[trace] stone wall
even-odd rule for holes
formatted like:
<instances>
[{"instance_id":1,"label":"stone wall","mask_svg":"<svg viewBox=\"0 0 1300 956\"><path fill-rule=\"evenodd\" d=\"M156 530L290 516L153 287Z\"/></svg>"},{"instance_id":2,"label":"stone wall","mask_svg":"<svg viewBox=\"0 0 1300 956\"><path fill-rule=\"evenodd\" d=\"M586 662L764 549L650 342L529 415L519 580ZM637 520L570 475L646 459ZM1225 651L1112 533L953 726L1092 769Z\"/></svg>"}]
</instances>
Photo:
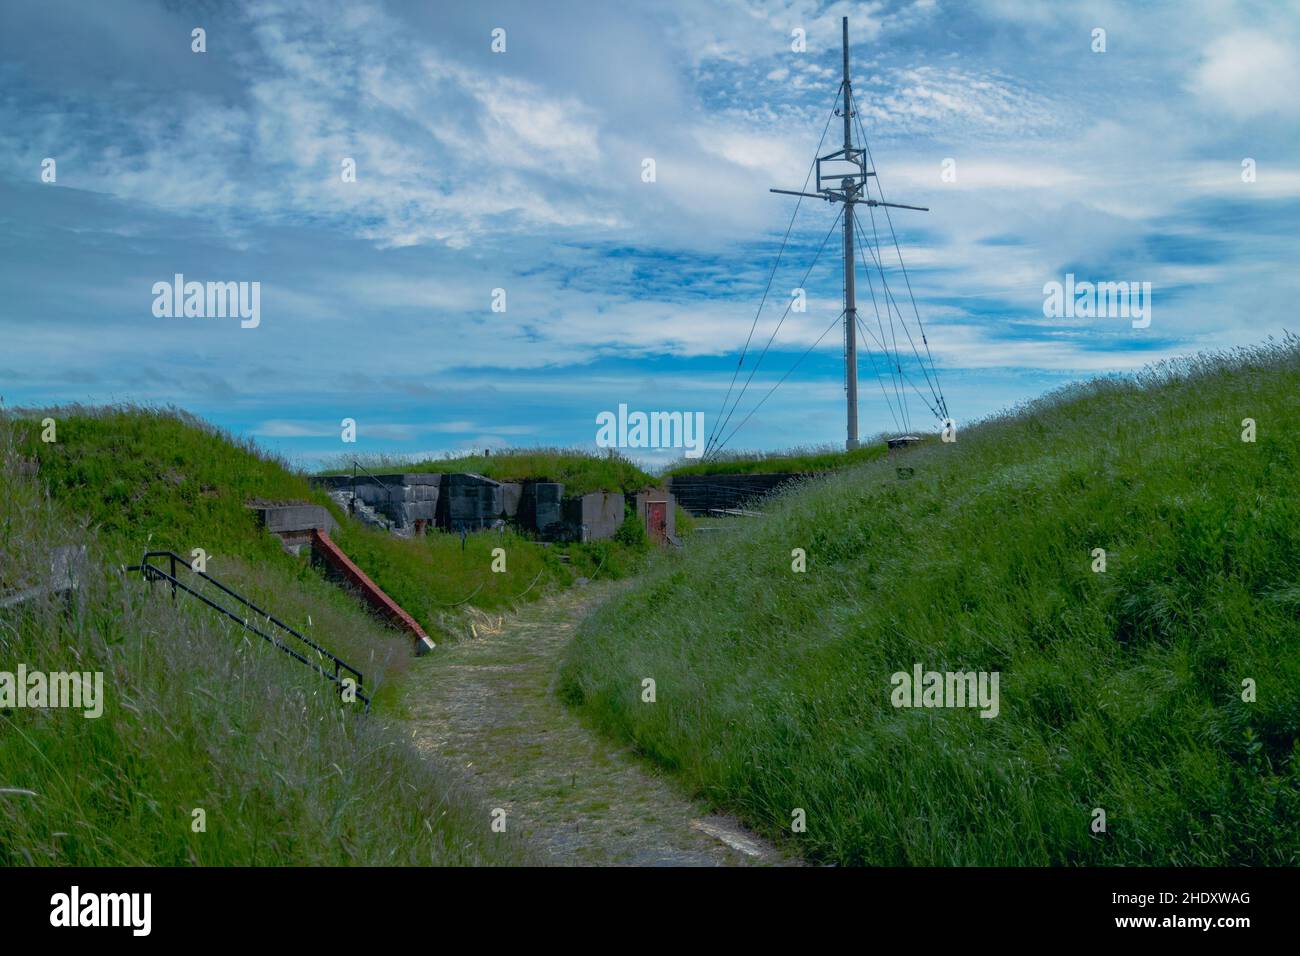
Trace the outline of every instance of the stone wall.
<instances>
[{"instance_id":1,"label":"stone wall","mask_svg":"<svg viewBox=\"0 0 1300 956\"><path fill-rule=\"evenodd\" d=\"M525 528L546 536L553 527L558 527L563 521L562 503L564 486L560 483L548 482L526 482L523 487L517 518L519 524Z\"/></svg>"},{"instance_id":2,"label":"stone wall","mask_svg":"<svg viewBox=\"0 0 1300 956\"><path fill-rule=\"evenodd\" d=\"M336 495L350 496L354 487L357 499L392 522L395 530L414 529L418 520L448 531L475 530L492 527L502 520L514 520L520 527L548 540L600 540L612 537L624 519L625 498L621 493L596 492L581 496L565 497L563 484L554 482L500 482L472 473L408 473L373 476L351 475L313 477L311 483Z\"/></svg>"},{"instance_id":3,"label":"stone wall","mask_svg":"<svg viewBox=\"0 0 1300 956\"><path fill-rule=\"evenodd\" d=\"M521 503L523 488L523 484L518 482L501 482L502 500L502 511L509 520L517 518Z\"/></svg>"},{"instance_id":4,"label":"stone wall","mask_svg":"<svg viewBox=\"0 0 1300 956\"><path fill-rule=\"evenodd\" d=\"M593 492L579 497L570 497L562 499L562 512L566 535L573 540L589 541L612 538L624 519L625 511L625 499L622 493Z\"/></svg>"},{"instance_id":5,"label":"stone wall","mask_svg":"<svg viewBox=\"0 0 1300 956\"><path fill-rule=\"evenodd\" d=\"M743 508L788 483L806 477L800 474L787 473L733 475L729 474L673 476L670 480L670 490L684 509L694 515L707 515L711 509L738 509Z\"/></svg>"},{"instance_id":6,"label":"stone wall","mask_svg":"<svg viewBox=\"0 0 1300 956\"><path fill-rule=\"evenodd\" d=\"M350 494L354 487L357 499L393 522L396 527L404 529L413 528L418 519L432 524L436 517L443 475L436 473L405 473L374 476L356 475L355 483L352 475L316 477L310 479L311 485L331 491Z\"/></svg>"},{"instance_id":7,"label":"stone wall","mask_svg":"<svg viewBox=\"0 0 1300 956\"><path fill-rule=\"evenodd\" d=\"M483 476L471 473L443 475L442 488L438 503L437 526L449 531L476 530L493 526L500 520L503 512L503 498L501 484Z\"/></svg>"}]
</instances>

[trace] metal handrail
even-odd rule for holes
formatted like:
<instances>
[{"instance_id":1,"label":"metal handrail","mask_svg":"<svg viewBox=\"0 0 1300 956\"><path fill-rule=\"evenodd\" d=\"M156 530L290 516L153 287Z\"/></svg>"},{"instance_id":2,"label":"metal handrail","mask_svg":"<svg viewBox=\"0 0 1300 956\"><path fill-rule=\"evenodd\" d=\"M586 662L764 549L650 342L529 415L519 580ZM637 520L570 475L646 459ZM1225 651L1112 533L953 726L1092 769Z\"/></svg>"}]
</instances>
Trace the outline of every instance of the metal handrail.
<instances>
[{"instance_id":1,"label":"metal handrail","mask_svg":"<svg viewBox=\"0 0 1300 956\"><path fill-rule=\"evenodd\" d=\"M238 623L244 628L261 637L293 658L310 667L323 677L338 685L341 695L343 688L342 672L346 671L355 678L356 697L364 703L366 713L370 707L370 698L362 690L363 674L352 666L208 574L191 568L192 572L207 581L263 618L294 637L334 664L334 670L332 674L318 663L250 624L248 618L242 617L180 581L176 576L178 561L190 567L183 557L171 551L153 551L145 553L140 564L127 567L126 571L140 571L147 580L165 580L170 582L173 602L178 588L193 596ZM151 558L167 558L170 563L170 573L149 563Z\"/></svg>"},{"instance_id":2,"label":"metal handrail","mask_svg":"<svg viewBox=\"0 0 1300 956\"><path fill-rule=\"evenodd\" d=\"M390 503L392 502L393 488L386 483L376 475L354 458L352 459L353 471L351 488L353 501L355 502L356 496L356 481L358 468L384 488Z\"/></svg>"}]
</instances>

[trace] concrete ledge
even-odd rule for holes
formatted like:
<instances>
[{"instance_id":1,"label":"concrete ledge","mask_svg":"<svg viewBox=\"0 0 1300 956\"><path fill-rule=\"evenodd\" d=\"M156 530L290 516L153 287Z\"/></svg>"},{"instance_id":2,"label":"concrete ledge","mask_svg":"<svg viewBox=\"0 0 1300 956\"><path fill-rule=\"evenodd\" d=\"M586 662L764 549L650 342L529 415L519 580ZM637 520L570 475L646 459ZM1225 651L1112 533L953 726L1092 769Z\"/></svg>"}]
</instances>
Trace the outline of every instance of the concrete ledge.
<instances>
[{"instance_id":1,"label":"concrete ledge","mask_svg":"<svg viewBox=\"0 0 1300 956\"><path fill-rule=\"evenodd\" d=\"M264 529L275 534L306 533L314 530L333 531L337 529L337 523L324 506L305 504L287 504L285 505L256 505L248 506L257 512Z\"/></svg>"},{"instance_id":2,"label":"concrete ledge","mask_svg":"<svg viewBox=\"0 0 1300 956\"><path fill-rule=\"evenodd\" d=\"M426 485L441 485L443 477L443 473L403 473L399 474L388 474L376 476L385 484L392 485L421 486ZM357 482L360 483L360 477Z\"/></svg>"}]
</instances>

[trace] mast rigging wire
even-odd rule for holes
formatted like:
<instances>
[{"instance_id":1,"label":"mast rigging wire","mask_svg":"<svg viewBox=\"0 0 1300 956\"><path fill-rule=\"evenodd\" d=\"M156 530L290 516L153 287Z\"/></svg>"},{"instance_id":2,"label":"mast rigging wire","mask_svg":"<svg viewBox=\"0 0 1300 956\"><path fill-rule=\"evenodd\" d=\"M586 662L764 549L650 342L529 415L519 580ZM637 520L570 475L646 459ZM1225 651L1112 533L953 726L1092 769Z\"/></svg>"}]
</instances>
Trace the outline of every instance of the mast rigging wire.
<instances>
[{"instance_id":1,"label":"mast rigging wire","mask_svg":"<svg viewBox=\"0 0 1300 956\"><path fill-rule=\"evenodd\" d=\"M838 323L845 313L842 309L818 338L795 362L791 367L769 390L747 415L715 449L714 453L715 457L722 449L767 399L793 372L799 365L821 342Z\"/></svg>"},{"instance_id":2,"label":"mast rigging wire","mask_svg":"<svg viewBox=\"0 0 1300 956\"><path fill-rule=\"evenodd\" d=\"M800 207L804 197L800 196L796 203L767 282L764 292L747 337L715 422L721 421L754 333L759 318L764 307ZM829 128L829 123L835 116L836 108L833 102L803 185L802 191L806 191L816 164L816 157L820 152ZM709 450L723 426L715 424L706 443L705 455ZM833 100L837 101L843 88L842 80Z\"/></svg>"},{"instance_id":3,"label":"mast rigging wire","mask_svg":"<svg viewBox=\"0 0 1300 956\"><path fill-rule=\"evenodd\" d=\"M723 430L730 421L737 409L748 387L767 353L776 335L790 312L794 302L793 298L787 305L779 321L766 342L747 379L742 387L720 427L719 431ZM814 258L800 282L800 287L804 286L813 269L816 265L827 242L837 227L844 211L842 207L836 217L826 235L823 239Z\"/></svg>"}]
</instances>

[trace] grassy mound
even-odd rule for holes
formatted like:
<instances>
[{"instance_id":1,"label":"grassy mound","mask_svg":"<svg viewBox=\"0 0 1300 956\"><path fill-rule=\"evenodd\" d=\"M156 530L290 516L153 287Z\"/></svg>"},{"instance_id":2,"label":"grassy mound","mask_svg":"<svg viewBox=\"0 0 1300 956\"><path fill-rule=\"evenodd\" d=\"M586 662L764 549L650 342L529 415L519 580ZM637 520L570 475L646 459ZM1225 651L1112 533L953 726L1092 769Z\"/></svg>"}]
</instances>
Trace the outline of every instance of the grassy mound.
<instances>
[{"instance_id":1,"label":"grassy mound","mask_svg":"<svg viewBox=\"0 0 1300 956\"><path fill-rule=\"evenodd\" d=\"M785 452L771 453L746 452L726 453L706 461L683 461L670 466L665 472L665 477L713 474L748 474L771 473L819 474L856 466L883 458L887 452L886 439L882 436L853 451L829 447L793 449Z\"/></svg>"},{"instance_id":2,"label":"grassy mound","mask_svg":"<svg viewBox=\"0 0 1300 956\"><path fill-rule=\"evenodd\" d=\"M907 455L916 477L900 481L891 463L879 462L818 479L776 499L766 518L673 555L583 626L560 675L560 691L599 726L634 743L699 791L768 833L789 835L811 859L852 864L1297 864L1300 858L1300 508L1295 482L1300 466L1300 341L1151 367L1140 374L1072 387ZM968 708L897 708L891 705L892 674L924 670L999 672L1000 714L989 720ZM640 700L645 677L657 681L657 703ZM794 548L806 550L807 573L792 573ZM796 808L806 813L806 833L791 832ZM1256 441L1241 440L1247 417L1257 423ZM1106 832L1092 831L1097 808L1106 811ZM1092 570L1098 547L1107 553L1104 573Z\"/></svg>"},{"instance_id":3,"label":"grassy mound","mask_svg":"<svg viewBox=\"0 0 1300 956\"><path fill-rule=\"evenodd\" d=\"M477 805L412 751L406 730L377 713L365 717L338 699L322 679L194 601L171 603L163 589L120 574L102 543L17 466L9 425L0 420L0 592L38 584L54 545L88 543L89 565L73 597L43 599L0 610L0 671L101 673L103 713L88 719L81 710L11 706L0 712L0 865L430 865L515 863L527 860L515 838L490 832L490 808ZM373 648L383 646L374 626L357 608L336 607L298 596L290 575L271 565L258 568L257 579L293 605L285 615L300 622L309 603L318 629L347 630ZM358 660L371 683L373 661Z\"/></svg>"},{"instance_id":4,"label":"grassy mound","mask_svg":"<svg viewBox=\"0 0 1300 956\"><path fill-rule=\"evenodd\" d=\"M569 548L570 564L522 539L485 534L472 535L463 545L458 536L435 533L419 539L402 540L347 519L325 494L311 488L305 477L249 441L239 439L177 409L66 407L22 414L9 419L19 453L39 461L41 478L69 512L85 516L100 533L107 553L120 563L135 563L146 550L172 550L184 556L201 547L209 554L208 571L223 581L244 579L270 610L279 610L277 591L257 588L261 569L276 568L321 601L336 603L351 600L323 581L317 570L283 552L278 542L259 527L255 513L244 506L249 500L304 501L327 506L339 522L338 543L379 586L416 617L430 634L446 630L445 609L472 604L488 611L536 597L600 567L602 576L624 573L633 560L605 543ZM333 634L322 634L320 643L347 659L359 649ZM491 572L491 550L507 547L506 573ZM42 418L55 419L55 442L42 441ZM260 569L258 574L241 573L250 565Z\"/></svg>"},{"instance_id":5,"label":"grassy mound","mask_svg":"<svg viewBox=\"0 0 1300 956\"><path fill-rule=\"evenodd\" d=\"M520 481L528 480L564 483L566 495L580 495L596 491L622 492L627 493L658 485L659 481L626 458L615 454L597 455L582 451L551 448L508 449L490 454L412 462L399 457L376 455L357 458L365 467L376 473L442 473L463 472L476 473L498 481ZM336 467L323 470L321 474L350 473L352 458L346 457L335 463Z\"/></svg>"}]
</instances>

